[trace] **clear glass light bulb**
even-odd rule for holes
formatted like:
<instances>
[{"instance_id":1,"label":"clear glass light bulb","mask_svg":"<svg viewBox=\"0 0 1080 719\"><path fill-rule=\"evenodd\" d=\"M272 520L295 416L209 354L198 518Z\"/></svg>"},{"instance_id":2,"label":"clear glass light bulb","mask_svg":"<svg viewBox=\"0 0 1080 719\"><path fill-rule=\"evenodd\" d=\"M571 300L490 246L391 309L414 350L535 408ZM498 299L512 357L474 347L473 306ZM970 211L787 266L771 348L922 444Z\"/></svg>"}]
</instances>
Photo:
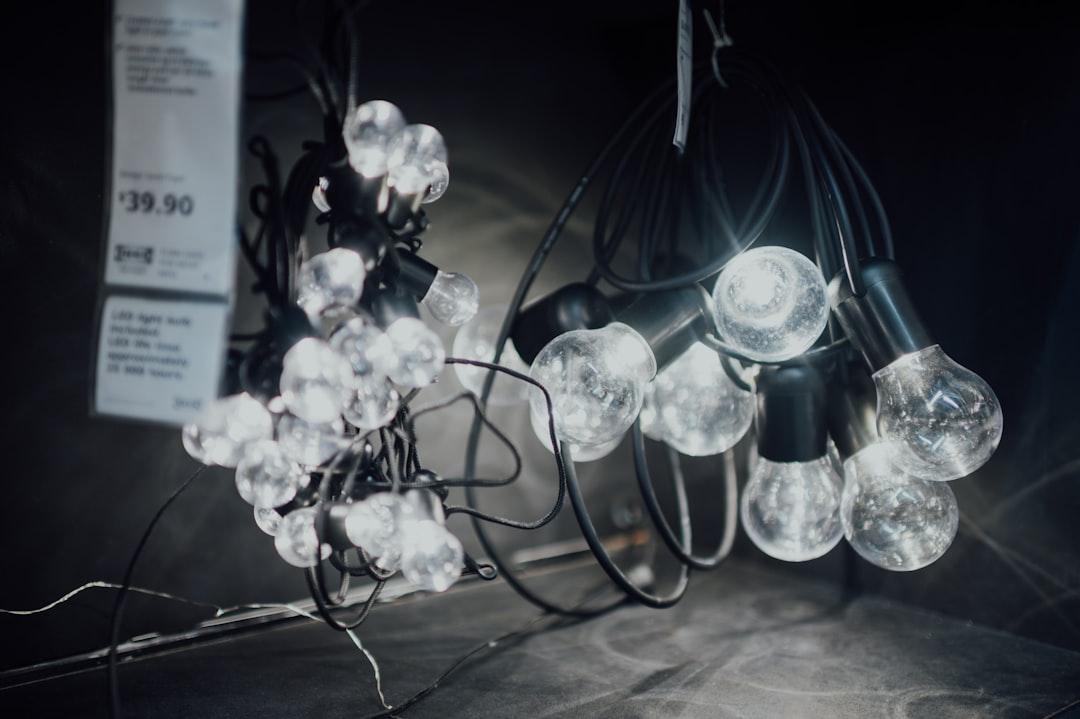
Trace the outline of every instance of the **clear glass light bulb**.
<instances>
[{"instance_id":1,"label":"clear glass light bulb","mask_svg":"<svg viewBox=\"0 0 1080 719\"><path fill-rule=\"evenodd\" d=\"M894 448L885 442L877 442L859 451L844 463L846 481L842 496L841 519L845 536L853 548L865 559L876 566L893 571L907 571L920 569L939 559L952 544L958 529L959 513L956 498L948 483L921 479L898 471L894 463Z\"/></svg>"},{"instance_id":2,"label":"clear glass light bulb","mask_svg":"<svg viewBox=\"0 0 1080 719\"><path fill-rule=\"evenodd\" d=\"M479 291L475 282L463 273L446 273L439 269L433 282L421 300L437 321L450 326L459 326L469 321L476 315L479 305Z\"/></svg>"},{"instance_id":3,"label":"clear glass light bulb","mask_svg":"<svg viewBox=\"0 0 1080 719\"><path fill-rule=\"evenodd\" d=\"M759 456L741 498L740 514L744 529L754 544L763 552L777 559L792 562L805 561L823 556L839 543L843 533L840 517L842 481L829 458L825 456L818 459L804 462L775 462Z\"/></svg>"},{"instance_id":4,"label":"clear glass light bulb","mask_svg":"<svg viewBox=\"0 0 1080 719\"><path fill-rule=\"evenodd\" d=\"M611 454L619 446L626 435L624 433L611 440L596 445L585 445L569 444L570 455L575 463L585 463L598 460ZM535 435L545 449L553 453L547 416L540 418L534 413L530 411L530 422Z\"/></svg>"},{"instance_id":5,"label":"clear glass light bulb","mask_svg":"<svg viewBox=\"0 0 1080 719\"><path fill-rule=\"evenodd\" d=\"M728 344L751 359L764 362L777 362L797 356L813 345L826 327L830 311L825 280L817 266L801 253L782 246L764 246L747 250L728 263L717 279L712 295L718 332Z\"/></svg>"},{"instance_id":6,"label":"clear glass light bulb","mask_svg":"<svg viewBox=\"0 0 1080 719\"><path fill-rule=\"evenodd\" d=\"M345 526L346 535L352 543L374 558L377 566L386 571L393 571L399 568L402 555L402 538L400 534L401 524L415 512L415 508L399 494L391 492L380 492L371 495L362 501L354 504L346 515Z\"/></svg>"},{"instance_id":7,"label":"clear glass light bulb","mask_svg":"<svg viewBox=\"0 0 1080 719\"><path fill-rule=\"evenodd\" d=\"M392 381L404 387L417 388L426 386L435 381L445 364L445 350L441 338L421 320L411 317L403 317L391 323L385 332L391 343L394 361L390 368L389 375Z\"/></svg>"},{"instance_id":8,"label":"clear glass light bulb","mask_svg":"<svg viewBox=\"0 0 1080 719\"><path fill-rule=\"evenodd\" d=\"M404 116L394 104L383 100L371 100L360 105L350 112L343 126L343 136L351 167L359 174L368 178L380 177L387 172L388 149L391 141L405 126Z\"/></svg>"},{"instance_id":9,"label":"clear glass light bulb","mask_svg":"<svg viewBox=\"0 0 1080 719\"><path fill-rule=\"evenodd\" d=\"M257 400L245 393L215 399L196 420L185 425L182 431L182 443L190 456L203 463L234 468L242 458L247 445L260 440L271 439L273 435L273 419L269 411Z\"/></svg>"},{"instance_id":10,"label":"clear glass light bulb","mask_svg":"<svg viewBox=\"0 0 1080 719\"><path fill-rule=\"evenodd\" d=\"M463 324L456 334L453 343L452 350L454 357L490 362L494 359L496 343L507 308L500 306L491 306L480 310L474 318ZM507 406L525 401L528 396L528 383L508 376L496 373L488 399L489 406ZM483 368L455 363L454 370L462 386L476 395L480 396L489 371ZM520 357L512 341L508 339L500 359L500 365L523 374L528 374L529 368Z\"/></svg>"},{"instance_id":11,"label":"clear glass light bulb","mask_svg":"<svg viewBox=\"0 0 1080 719\"><path fill-rule=\"evenodd\" d=\"M388 378L368 378L357 380L350 400L344 410L344 416L347 422L361 430L373 430L387 425L397 414L400 404L400 396Z\"/></svg>"},{"instance_id":12,"label":"clear glass light bulb","mask_svg":"<svg viewBox=\"0 0 1080 719\"><path fill-rule=\"evenodd\" d=\"M312 423L290 414L285 414L279 419L277 427L277 440L286 456L305 467L315 467L329 460L346 446L346 441L343 436L344 430L344 421L339 416L329 423Z\"/></svg>"},{"instance_id":13,"label":"clear glass light bulb","mask_svg":"<svg viewBox=\"0 0 1080 719\"><path fill-rule=\"evenodd\" d=\"M260 530L271 536L275 536L283 517L274 508L262 507L255 507L253 512L255 521Z\"/></svg>"},{"instance_id":14,"label":"clear glass light bulb","mask_svg":"<svg viewBox=\"0 0 1080 719\"><path fill-rule=\"evenodd\" d=\"M756 404L755 394L741 389L735 385L725 371L716 352L696 342L683 354L657 375L646 388L641 416L642 430L650 437L664 442L683 454L691 456L706 456L719 454L731 448L745 435L753 421Z\"/></svg>"},{"instance_id":15,"label":"clear glass light bulb","mask_svg":"<svg viewBox=\"0 0 1080 719\"><path fill-rule=\"evenodd\" d=\"M364 316L356 316L339 325L330 336L329 344L350 362L355 377L359 379L379 379L388 376L393 362L393 350L390 340L384 331Z\"/></svg>"},{"instance_id":16,"label":"clear glass light bulb","mask_svg":"<svg viewBox=\"0 0 1080 719\"><path fill-rule=\"evenodd\" d=\"M418 521L407 521L402 526L402 548L401 569L405 579L418 588L432 592L442 592L454 584L460 576L464 560L464 550L458 538L435 520L425 519Z\"/></svg>"},{"instance_id":17,"label":"clear glass light bulb","mask_svg":"<svg viewBox=\"0 0 1080 719\"><path fill-rule=\"evenodd\" d=\"M255 507L270 508L282 506L294 498L300 488L306 484L307 476L296 462L287 457L277 442L270 440L263 440L248 446L243 457L236 468L235 479L238 492L244 500Z\"/></svg>"},{"instance_id":18,"label":"clear glass light bulb","mask_svg":"<svg viewBox=\"0 0 1080 719\"><path fill-rule=\"evenodd\" d=\"M280 556L290 565L301 568L312 567L330 555L331 549L329 545L324 543L320 544L315 528L315 509L310 507L296 509L284 516L275 534L275 546Z\"/></svg>"},{"instance_id":19,"label":"clear glass light bulb","mask_svg":"<svg viewBox=\"0 0 1080 719\"><path fill-rule=\"evenodd\" d=\"M333 308L344 309L351 307L360 300L366 277L366 270L363 257L355 251L339 247L315 255L302 263L297 276L297 303L313 321Z\"/></svg>"},{"instance_id":20,"label":"clear glass light bulb","mask_svg":"<svg viewBox=\"0 0 1080 719\"><path fill-rule=\"evenodd\" d=\"M422 195L424 203L436 201L445 192L449 179L445 142L438 130L428 125L416 124L406 126L392 139L389 146L387 163L389 187L404 195Z\"/></svg>"},{"instance_id":21,"label":"clear glass light bulb","mask_svg":"<svg viewBox=\"0 0 1080 719\"><path fill-rule=\"evenodd\" d=\"M968 475L983 465L995 451L1002 435L1003 421L1001 406L994 392L983 379L951 360L937 344L901 357L873 374L878 399L878 429L883 439L890 440L898 444L897 463L905 472L922 478L943 481Z\"/></svg>"},{"instance_id":22,"label":"clear glass light bulb","mask_svg":"<svg viewBox=\"0 0 1080 719\"><path fill-rule=\"evenodd\" d=\"M313 189L312 194L312 201L314 206L322 213L330 212L331 208L327 196L327 191L329 188L329 180L325 177L320 177Z\"/></svg>"},{"instance_id":23,"label":"clear glass light bulb","mask_svg":"<svg viewBox=\"0 0 1080 719\"><path fill-rule=\"evenodd\" d=\"M646 385L656 374L656 362L651 348L637 332L626 324L614 322L601 329L569 331L555 338L540 351L530 368L530 376L548 390L553 401L556 433L560 441L583 446L599 445L613 441L624 433L637 417L642 405ZM547 408L543 394L537 388L530 388L530 410L541 423L547 422Z\"/></svg>"},{"instance_id":24,"label":"clear glass light bulb","mask_svg":"<svg viewBox=\"0 0 1080 719\"><path fill-rule=\"evenodd\" d=\"M309 337L300 340L287 351L283 359L280 386L282 400L291 413L309 422L318 423L330 422L339 417L348 399L353 382L353 372L350 363L327 343L316 338Z\"/></svg>"}]
</instances>

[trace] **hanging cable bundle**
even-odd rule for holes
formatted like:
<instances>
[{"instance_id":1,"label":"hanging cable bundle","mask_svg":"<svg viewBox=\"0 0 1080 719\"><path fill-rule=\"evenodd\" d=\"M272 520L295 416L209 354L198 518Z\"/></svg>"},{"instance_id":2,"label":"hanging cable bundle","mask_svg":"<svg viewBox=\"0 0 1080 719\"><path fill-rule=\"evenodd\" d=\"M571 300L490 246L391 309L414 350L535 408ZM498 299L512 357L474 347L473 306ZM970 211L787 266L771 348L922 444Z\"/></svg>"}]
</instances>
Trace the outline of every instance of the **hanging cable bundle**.
<instances>
[{"instance_id":1,"label":"hanging cable bundle","mask_svg":"<svg viewBox=\"0 0 1080 719\"><path fill-rule=\"evenodd\" d=\"M683 568L670 593L662 596L636 585L607 553L590 517L571 462L566 466L570 500L588 545L611 579L629 598L651 606L668 606L685 592L688 569L715 569L730 552L734 535L737 478L732 449L744 440L757 446L738 512L749 536L763 552L792 562L821 557L846 537L859 554L880 568L918 570L943 555L956 533L957 509L946 480L970 474L989 459L1001 437L1001 408L987 383L945 358L926 332L903 286L885 208L862 166L806 95L761 58L717 41L709 59L696 64L685 148L670 142L679 99L674 81L661 85L641 103L588 167L541 240L491 343L493 363L509 351L530 365L529 374L549 390L556 444L543 433L547 396L530 395L531 416L540 442L579 462L603 460L630 433L642 499L659 537ZM725 512L720 549L708 558L694 554L680 455L724 456ZM526 304L530 288L587 190L597 183L599 196L593 234L593 267L587 275ZM676 498L676 532L664 517L647 466L645 437L665 445ZM732 143L763 149L749 182L728 171L722 158ZM804 238L789 238L772 231L781 208L803 207ZM750 99L755 132L736 137L725 131ZM482 526L474 526L492 562L508 570ZM516 583L523 597L550 611L566 610ZM870 387L861 416L841 411ZM467 449L466 475L475 465L478 424ZM492 374L480 394L484 403L491 392Z\"/></svg>"}]
</instances>

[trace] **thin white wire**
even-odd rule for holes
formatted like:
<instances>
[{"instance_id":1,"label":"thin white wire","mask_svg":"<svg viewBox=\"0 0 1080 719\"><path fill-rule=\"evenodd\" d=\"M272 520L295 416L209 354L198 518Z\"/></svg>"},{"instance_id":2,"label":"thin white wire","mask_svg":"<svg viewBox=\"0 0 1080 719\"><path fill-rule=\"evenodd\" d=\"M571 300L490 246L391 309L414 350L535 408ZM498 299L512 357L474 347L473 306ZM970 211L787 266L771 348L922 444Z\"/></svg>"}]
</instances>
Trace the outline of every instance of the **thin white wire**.
<instances>
[{"instance_id":1,"label":"thin white wire","mask_svg":"<svg viewBox=\"0 0 1080 719\"><path fill-rule=\"evenodd\" d=\"M128 591L215 609L215 618L237 611L256 609L284 609L313 621L321 621L318 616L298 605L290 603L254 603L225 607L212 603L195 600L164 592L129 585ZM123 585L98 580L89 582L74 589L54 601L35 609L22 610L0 609L0 613L21 616L27 616L46 612L70 600L82 592L92 588L121 589ZM381 669L375 657L363 644L355 631L350 629L346 632L355 645L366 657L373 670L376 687L380 702L384 709L391 710L392 706L387 703L382 688Z\"/></svg>"},{"instance_id":2,"label":"thin white wire","mask_svg":"<svg viewBox=\"0 0 1080 719\"><path fill-rule=\"evenodd\" d=\"M0 613L22 616L32 615L48 611L69 600L83 591L94 588L121 589L122 585L114 583L101 581L91 581L69 592L58 599L37 609L22 610L0 609ZM223 611L221 607L212 603L197 601L158 591L136 587L128 587L129 591L140 593L153 596L185 602L218 610L219 614Z\"/></svg>"}]
</instances>

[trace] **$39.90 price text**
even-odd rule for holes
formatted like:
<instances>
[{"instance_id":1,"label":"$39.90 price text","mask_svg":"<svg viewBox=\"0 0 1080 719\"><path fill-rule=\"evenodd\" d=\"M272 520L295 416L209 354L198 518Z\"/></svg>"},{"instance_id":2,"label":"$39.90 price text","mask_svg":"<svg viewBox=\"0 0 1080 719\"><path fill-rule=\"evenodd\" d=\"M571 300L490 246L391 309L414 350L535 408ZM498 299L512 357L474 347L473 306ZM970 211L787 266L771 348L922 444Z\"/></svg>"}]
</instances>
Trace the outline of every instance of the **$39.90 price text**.
<instances>
[{"instance_id":1,"label":"$39.90 price text","mask_svg":"<svg viewBox=\"0 0 1080 719\"><path fill-rule=\"evenodd\" d=\"M154 193L145 191L130 190L119 192L118 197L122 209L130 213L188 216L192 214L194 207L193 199L188 195L176 195L167 193L159 197Z\"/></svg>"}]
</instances>

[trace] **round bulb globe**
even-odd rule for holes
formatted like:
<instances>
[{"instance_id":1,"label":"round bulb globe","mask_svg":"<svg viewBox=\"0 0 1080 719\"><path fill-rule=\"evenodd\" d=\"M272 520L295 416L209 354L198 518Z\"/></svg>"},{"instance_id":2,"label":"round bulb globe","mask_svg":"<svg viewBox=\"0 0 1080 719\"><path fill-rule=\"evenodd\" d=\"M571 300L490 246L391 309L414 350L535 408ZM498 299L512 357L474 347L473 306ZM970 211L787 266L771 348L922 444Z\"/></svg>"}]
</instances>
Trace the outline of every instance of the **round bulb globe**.
<instances>
[{"instance_id":1,"label":"round bulb globe","mask_svg":"<svg viewBox=\"0 0 1080 719\"><path fill-rule=\"evenodd\" d=\"M801 253L782 246L764 246L745 251L730 262L720 274L713 289L713 308L718 332L727 343L746 356L759 362L778 362L797 356L813 345L826 327L830 311L825 280L817 266Z\"/></svg>"}]
</instances>

